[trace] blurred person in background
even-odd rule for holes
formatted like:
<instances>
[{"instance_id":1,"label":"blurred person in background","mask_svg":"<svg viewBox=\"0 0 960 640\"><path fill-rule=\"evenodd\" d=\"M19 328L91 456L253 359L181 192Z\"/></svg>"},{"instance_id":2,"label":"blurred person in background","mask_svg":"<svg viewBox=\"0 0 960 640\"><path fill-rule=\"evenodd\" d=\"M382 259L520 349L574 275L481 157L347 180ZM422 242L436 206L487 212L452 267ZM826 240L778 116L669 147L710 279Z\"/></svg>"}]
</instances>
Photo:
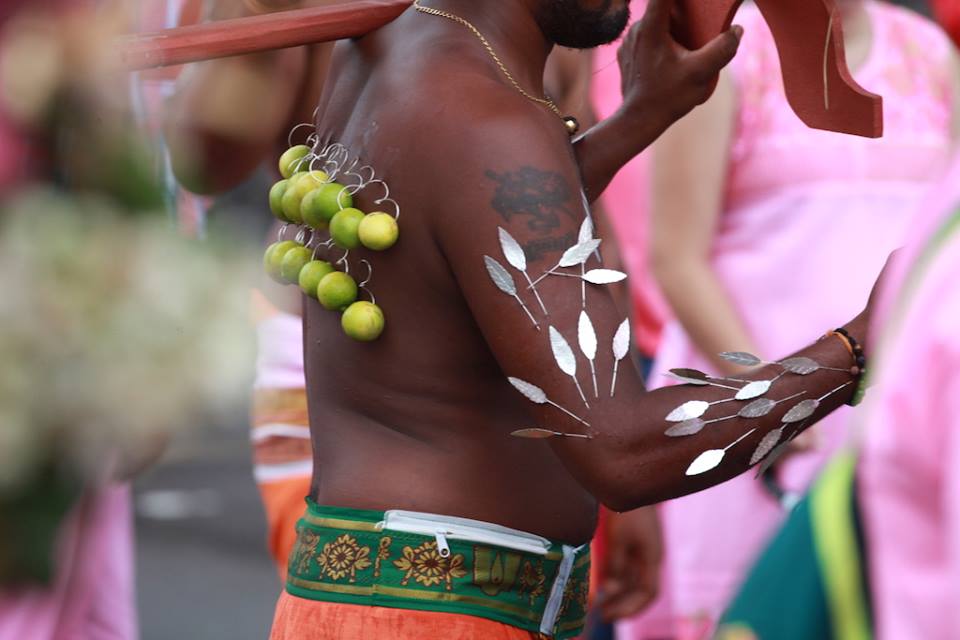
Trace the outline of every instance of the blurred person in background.
<instances>
[{"instance_id":1,"label":"blurred person in background","mask_svg":"<svg viewBox=\"0 0 960 640\"><path fill-rule=\"evenodd\" d=\"M44 491L30 497L28 508L32 519L19 524L30 526L29 534L43 547L44 530L52 526L53 574L49 585L6 586L0 578L0 640L64 640L76 638L86 640L134 640L137 636L134 598L132 513L129 484L121 482L115 476L102 478L95 489L86 489L74 505L67 495L48 501ZM0 99L0 205L26 185L49 179L54 172L54 160L45 148L44 131L25 122L19 106ZM18 11L29 7L50 20L59 9L77 15L91 8L89 3L67 0L60 2L6 2L0 18L0 80L9 99L13 74L30 70L11 67L11 60L23 60L11 50ZM0 499L0 510L7 517L19 507L4 494ZM8 542L12 523L0 523L0 537ZM0 557L10 550L0 549ZM159 443L155 455L163 449ZM0 429L12 428L4 423Z\"/></svg>"},{"instance_id":2,"label":"blurred person in background","mask_svg":"<svg viewBox=\"0 0 960 640\"><path fill-rule=\"evenodd\" d=\"M175 173L187 190L210 195L222 193L250 179L265 163L276 174L276 160L292 143L302 142L307 134L306 127L290 135L298 124L310 122L319 100L333 44L323 44L205 62L192 66L181 78L169 104L165 130ZM264 275L252 294L252 317L257 329L258 354L251 420L255 478L261 492L267 519L268 550L282 576L296 536L295 524L302 514L304 500L309 492L312 462L304 379L300 292L274 283ZM242 2L238 0L209 0L204 3L202 20L218 20L257 15L267 12L331 4L328 0ZM275 75L265 61L278 60L283 72ZM265 220L270 214L265 197L261 204ZM278 229L274 227L267 240L272 241Z\"/></svg>"},{"instance_id":3,"label":"blurred person in background","mask_svg":"<svg viewBox=\"0 0 960 640\"><path fill-rule=\"evenodd\" d=\"M717 640L754 640L761 637L788 640L856 638L950 640L960 637L960 478L960 385L960 350L956 330L960 315L960 154L948 176L923 204L923 220L911 230L909 243L895 256L881 295L871 334L881 343L869 402L857 416L855 446L832 462L763 553L724 617Z\"/></svg>"},{"instance_id":4,"label":"blurred person in background","mask_svg":"<svg viewBox=\"0 0 960 640\"><path fill-rule=\"evenodd\" d=\"M127 76L107 72L113 38L130 29L128 6L118 3L54 1L5 3L0 24L0 209L2 320L0 402L0 638L7 640L133 640L137 635L134 596L130 480L160 458L173 426L189 424L230 370L244 376L237 360L219 370L213 352L242 354L231 325L236 314L219 266L237 273L238 265L214 258L212 249L185 244L162 217L162 192L150 167L151 157L136 129ZM156 294L172 281L183 286ZM157 262L157 253L172 260L170 265Z\"/></svg>"},{"instance_id":5,"label":"blurred person in background","mask_svg":"<svg viewBox=\"0 0 960 640\"><path fill-rule=\"evenodd\" d=\"M714 354L742 349L765 357L798 347L803 339L794 329L807 323L835 325L860 303L864 287L877 276L889 252L901 244L923 192L943 173L958 126L960 71L955 51L942 31L915 14L876 1L844 0L842 6L849 64L859 83L885 98L885 137L875 141L809 130L794 114L784 98L773 37L755 8L747 5L736 18L745 28L743 48L709 102L669 130L654 147L651 193L651 267L677 318L666 327L650 386L662 385L666 366L693 367L724 376L736 372ZM768 479L774 490L745 475L710 490L665 504L662 511L666 551L665 593L657 604L671 621L665 630L662 616L653 624L625 622L619 630L625 638L708 638L749 562L783 515L782 492L800 492L844 436L845 413L841 411L816 431L821 439L811 451L783 461ZM838 279L830 269L839 263L851 266L850 274ZM795 278L803 272L803 287Z\"/></svg>"}]
</instances>

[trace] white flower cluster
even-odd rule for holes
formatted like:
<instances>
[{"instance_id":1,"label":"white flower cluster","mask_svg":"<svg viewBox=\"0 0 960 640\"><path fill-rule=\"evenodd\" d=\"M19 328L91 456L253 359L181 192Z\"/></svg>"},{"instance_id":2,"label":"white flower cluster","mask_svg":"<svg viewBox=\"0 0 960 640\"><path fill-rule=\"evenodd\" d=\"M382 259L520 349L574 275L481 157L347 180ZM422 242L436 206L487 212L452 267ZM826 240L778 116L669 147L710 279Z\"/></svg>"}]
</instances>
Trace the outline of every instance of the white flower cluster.
<instances>
[{"instance_id":1,"label":"white flower cluster","mask_svg":"<svg viewBox=\"0 0 960 640\"><path fill-rule=\"evenodd\" d=\"M253 342L248 321L248 267L225 251L179 237L164 218L122 216L103 200L34 190L0 208L0 493L30 479L31 473L52 460L85 477L98 475L114 451L134 451L139 444L195 423L198 410L235 400L250 386Z\"/></svg>"}]
</instances>

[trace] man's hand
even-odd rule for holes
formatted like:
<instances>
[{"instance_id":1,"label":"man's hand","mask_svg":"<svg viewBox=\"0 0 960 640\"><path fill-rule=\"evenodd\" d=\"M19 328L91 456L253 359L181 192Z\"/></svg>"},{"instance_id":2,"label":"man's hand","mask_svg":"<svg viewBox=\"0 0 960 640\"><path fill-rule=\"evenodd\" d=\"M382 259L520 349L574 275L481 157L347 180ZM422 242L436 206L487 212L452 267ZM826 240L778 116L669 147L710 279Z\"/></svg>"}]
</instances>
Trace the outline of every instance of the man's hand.
<instances>
[{"instance_id":1,"label":"man's hand","mask_svg":"<svg viewBox=\"0 0 960 640\"><path fill-rule=\"evenodd\" d=\"M575 142L575 151L585 190L591 202L597 200L616 173L678 120L710 97L716 86L720 70L732 60L739 46L743 28L735 26L697 50L692 51L679 44L671 34L672 16L675 0L650 0L646 14L627 34L618 52L624 103L613 115L592 128Z\"/></svg>"},{"instance_id":2,"label":"man's hand","mask_svg":"<svg viewBox=\"0 0 960 640\"><path fill-rule=\"evenodd\" d=\"M646 507L622 514L611 513L607 521L608 553L599 603L601 613L605 620L611 622L639 613L649 606L658 595L662 555L662 541L658 515L655 507Z\"/></svg>"},{"instance_id":3,"label":"man's hand","mask_svg":"<svg viewBox=\"0 0 960 640\"><path fill-rule=\"evenodd\" d=\"M646 118L653 116L663 123L665 128L708 99L716 86L719 72L732 60L737 51L743 28L736 26L718 36L699 50L691 51L679 44L671 34L671 17L674 7L674 0L651 0L644 17L630 29L618 53L624 101L624 108Z\"/></svg>"}]
</instances>

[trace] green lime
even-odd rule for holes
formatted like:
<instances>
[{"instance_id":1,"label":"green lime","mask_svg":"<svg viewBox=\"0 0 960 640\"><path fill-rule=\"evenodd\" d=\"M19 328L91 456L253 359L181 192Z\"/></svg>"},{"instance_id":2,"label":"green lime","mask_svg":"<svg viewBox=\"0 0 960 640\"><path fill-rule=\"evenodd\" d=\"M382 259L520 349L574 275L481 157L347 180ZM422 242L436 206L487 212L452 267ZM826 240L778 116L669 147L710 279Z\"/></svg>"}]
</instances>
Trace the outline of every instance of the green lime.
<instances>
[{"instance_id":1,"label":"green lime","mask_svg":"<svg viewBox=\"0 0 960 640\"><path fill-rule=\"evenodd\" d=\"M288 250L284 256L281 265L281 276L283 280L291 284L297 284L299 280L299 275L301 270L307 263L311 261L313 252L309 249L301 246Z\"/></svg>"},{"instance_id":2,"label":"green lime","mask_svg":"<svg viewBox=\"0 0 960 640\"><path fill-rule=\"evenodd\" d=\"M375 212L366 216L360 223L358 230L358 236L361 243L367 248L372 250L381 251L388 249L396 244L399 236L399 229L396 219L387 213Z\"/></svg>"},{"instance_id":3,"label":"green lime","mask_svg":"<svg viewBox=\"0 0 960 640\"><path fill-rule=\"evenodd\" d=\"M324 171L311 171L305 173L301 173L288 180L288 186L281 199L282 212L289 222L296 224L303 224L302 205L303 199L312 191L322 186L328 177Z\"/></svg>"},{"instance_id":4,"label":"green lime","mask_svg":"<svg viewBox=\"0 0 960 640\"><path fill-rule=\"evenodd\" d=\"M317 205L320 213L326 222L330 222L335 215L342 210L353 207L353 199L347 188L337 182L332 182L320 187L317 197Z\"/></svg>"},{"instance_id":5,"label":"green lime","mask_svg":"<svg viewBox=\"0 0 960 640\"><path fill-rule=\"evenodd\" d=\"M385 319L382 310L375 304L361 300L350 305L344 313L341 320L342 327L345 333L354 340L365 342L373 341L379 338L385 327Z\"/></svg>"},{"instance_id":6,"label":"green lime","mask_svg":"<svg viewBox=\"0 0 960 640\"><path fill-rule=\"evenodd\" d=\"M321 208L321 200L322 188L317 188L308 192L301 202L300 209L304 224L316 229L323 230L328 227L328 220L322 215Z\"/></svg>"},{"instance_id":7,"label":"green lime","mask_svg":"<svg viewBox=\"0 0 960 640\"><path fill-rule=\"evenodd\" d=\"M282 211L285 219L289 222L296 224L302 224L301 206L302 198L295 187L291 185L285 191L281 199Z\"/></svg>"},{"instance_id":8,"label":"green lime","mask_svg":"<svg viewBox=\"0 0 960 640\"><path fill-rule=\"evenodd\" d=\"M311 149L305 145L295 145L282 154L279 160L278 167L281 174L286 180L295 174L308 169L309 162L302 160L310 153Z\"/></svg>"},{"instance_id":9,"label":"green lime","mask_svg":"<svg viewBox=\"0 0 960 640\"><path fill-rule=\"evenodd\" d=\"M338 212L330 222L330 234L335 243L342 248L347 249L356 249L360 244L358 233L358 229L361 222L365 217L362 211L350 208Z\"/></svg>"},{"instance_id":10,"label":"green lime","mask_svg":"<svg viewBox=\"0 0 960 640\"><path fill-rule=\"evenodd\" d=\"M322 306L327 309L341 311L347 308L356 300L358 293L358 287L356 282L350 275L343 272L334 271L321 278L317 288L317 297Z\"/></svg>"},{"instance_id":11,"label":"green lime","mask_svg":"<svg viewBox=\"0 0 960 640\"><path fill-rule=\"evenodd\" d=\"M316 299L319 282L327 275L334 272L334 268L329 262L317 260L312 260L303 267L300 272L298 282L301 289L312 298Z\"/></svg>"},{"instance_id":12,"label":"green lime","mask_svg":"<svg viewBox=\"0 0 960 640\"><path fill-rule=\"evenodd\" d=\"M325 172L318 170L314 170L296 175L290 182L291 186L295 188L301 199L307 195L312 190L319 188L328 183L329 177Z\"/></svg>"},{"instance_id":13,"label":"green lime","mask_svg":"<svg viewBox=\"0 0 960 640\"><path fill-rule=\"evenodd\" d=\"M269 193L269 199L270 209L277 218L285 222L289 222L284 214L282 204L282 198L288 187L289 181L285 179L274 184Z\"/></svg>"},{"instance_id":14,"label":"green lime","mask_svg":"<svg viewBox=\"0 0 960 640\"><path fill-rule=\"evenodd\" d=\"M268 275L273 279L279 282L284 282L281 273L281 269L283 260L287 251L300 246L298 243L291 241L280 241L270 245L265 252L264 257L264 267Z\"/></svg>"}]
</instances>

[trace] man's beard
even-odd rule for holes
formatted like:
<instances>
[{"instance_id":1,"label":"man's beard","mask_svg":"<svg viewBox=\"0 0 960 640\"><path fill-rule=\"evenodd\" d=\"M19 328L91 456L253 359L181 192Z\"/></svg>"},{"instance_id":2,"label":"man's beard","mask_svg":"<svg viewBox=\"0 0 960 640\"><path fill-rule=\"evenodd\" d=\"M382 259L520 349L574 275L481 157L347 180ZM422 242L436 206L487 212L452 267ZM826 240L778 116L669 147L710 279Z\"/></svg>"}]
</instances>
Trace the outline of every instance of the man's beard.
<instances>
[{"instance_id":1,"label":"man's beard","mask_svg":"<svg viewBox=\"0 0 960 640\"><path fill-rule=\"evenodd\" d=\"M586 49L609 43L617 39L623 32L629 22L630 15L629 2L621 10L611 11L612 0L606 0L599 9L589 10L580 6L580 0L542 0L537 18L540 26L547 38L557 45L579 49Z\"/></svg>"}]
</instances>

